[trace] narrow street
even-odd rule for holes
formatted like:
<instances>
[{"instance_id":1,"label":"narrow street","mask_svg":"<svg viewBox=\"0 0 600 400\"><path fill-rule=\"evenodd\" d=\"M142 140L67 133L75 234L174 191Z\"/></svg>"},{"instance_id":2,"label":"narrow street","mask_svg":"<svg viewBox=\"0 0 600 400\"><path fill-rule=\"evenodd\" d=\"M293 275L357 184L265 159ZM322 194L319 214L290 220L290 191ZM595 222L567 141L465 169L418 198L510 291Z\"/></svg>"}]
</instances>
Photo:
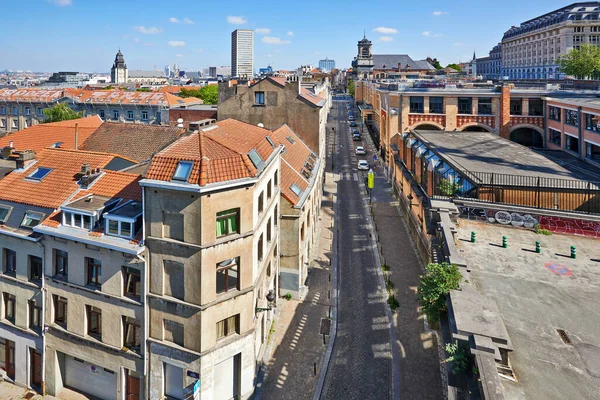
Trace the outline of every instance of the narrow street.
<instances>
[{"instance_id":1,"label":"narrow street","mask_svg":"<svg viewBox=\"0 0 600 400\"><path fill-rule=\"evenodd\" d=\"M365 174L357 170L357 162L351 135L351 129L348 124L348 115L343 101L335 101L331 113L331 119L335 126L334 171L339 175L338 188L337 228L338 238L338 285L339 289L337 335L326 375L322 398L327 399L385 399L392 397L392 356L389 323L385 291L381 284L367 218L368 211L363 202L364 190L359 187ZM362 160L369 156L357 156ZM368 134L363 132L363 140Z\"/></svg>"}]
</instances>

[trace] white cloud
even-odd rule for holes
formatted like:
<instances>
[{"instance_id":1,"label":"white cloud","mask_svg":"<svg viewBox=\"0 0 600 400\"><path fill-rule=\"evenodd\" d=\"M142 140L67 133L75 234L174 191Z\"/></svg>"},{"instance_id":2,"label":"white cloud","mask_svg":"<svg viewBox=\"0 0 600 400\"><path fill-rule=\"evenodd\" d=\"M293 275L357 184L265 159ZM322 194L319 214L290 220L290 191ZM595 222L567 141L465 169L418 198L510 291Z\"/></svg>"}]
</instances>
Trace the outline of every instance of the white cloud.
<instances>
[{"instance_id":1,"label":"white cloud","mask_svg":"<svg viewBox=\"0 0 600 400\"><path fill-rule=\"evenodd\" d=\"M137 26L133 28L137 30L141 33L146 34L155 34L160 33L162 32L162 28L153 27Z\"/></svg>"},{"instance_id":2,"label":"white cloud","mask_svg":"<svg viewBox=\"0 0 600 400\"><path fill-rule=\"evenodd\" d=\"M389 42L393 41L393 38L389 36L383 36L379 38L380 41L385 42Z\"/></svg>"},{"instance_id":3,"label":"white cloud","mask_svg":"<svg viewBox=\"0 0 600 400\"><path fill-rule=\"evenodd\" d=\"M378 27L372 30L375 32L377 32L383 34L394 34L398 33L397 29L393 28L383 27Z\"/></svg>"},{"instance_id":4,"label":"white cloud","mask_svg":"<svg viewBox=\"0 0 600 400\"><path fill-rule=\"evenodd\" d=\"M238 25L242 25L247 23L247 19L243 16L227 16L227 22L231 24Z\"/></svg>"},{"instance_id":5,"label":"white cloud","mask_svg":"<svg viewBox=\"0 0 600 400\"><path fill-rule=\"evenodd\" d=\"M455 47L460 47L464 46L464 43L460 42L459 42L452 43L452 46Z\"/></svg>"},{"instance_id":6,"label":"white cloud","mask_svg":"<svg viewBox=\"0 0 600 400\"><path fill-rule=\"evenodd\" d=\"M292 43L288 40L283 40L277 37L272 37L266 36L261 39L262 43L278 45L288 44Z\"/></svg>"},{"instance_id":7,"label":"white cloud","mask_svg":"<svg viewBox=\"0 0 600 400\"><path fill-rule=\"evenodd\" d=\"M185 56L182 54L175 54L177 55L175 56L180 58Z\"/></svg>"},{"instance_id":8,"label":"white cloud","mask_svg":"<svg viewBox=\"0 0 600 400\"><path fill-rule=\"evenodd\" d=\"M180 20L174 17L170 17L169 20L172 23L179 23L180 21Z\"/></svg>"},{"instance_id":9,"label":"white cloud","mask_svg":"<svg viewBox=\"0 0 600 400\"><path fill-rule=\"evenodd\" d=\"M429 31L425 31L421 34L424 36L429 37L440 37L444 35L440 33L433 33Z\"/></svg>"},{"instance_id":10,"label":"white cloud","mask_svg":"<svg viewBox=\"0 0 600 400\"><path fill-rule=\"evenodd\" d=\"M323 53L319 51L318 51L313 52L314 55L319 55Z\"/></svg>"},{"instance_id":11,"label":"white cloud","mask_svg":"<svg viewBox=\"0 0 600 400\"><path fill-rule=\"evenodd\" d=\"M72 0L48 0L49 2L49 3L57 5L61 7L70 5L72 4Z\"/></svg>"},{"instance_id":12,"label":"white cloud","mask_svg":"<svg viewBox=\"0 0 600 400\"><path fill-rule=\"evenodd\" d=\"M288 31L287 34L288 35L293 37L294 36L294 32L290 31Z\"/></svg>"},{"instance_id":13,"label":"white cloud","mask_svg":"<svg viewBox=\"0 0 600 400\"><path fill-rule=\"evenodd\" d=\"M134 38L134 42L137 43L141 42L140 41L140 39L138 38Z\"/></svg>"},{"instance_id":14,"label":"white cloud","mask_svg":"<svg viewBox=\"0 0 600 400\"><path fill-rule=\"evenodd\" d=\"M204 51L203 49L197 49L196 52L200 53Z\"/></svg>"},{"instance_id":15,"label":"white cloud","mask_svg":"<svg viewBox=\"0 0 600 400\"><path fill-rule=\"evenodd\" d=\"M184 23L189 24L194 24L194 21L187 17L185 17L183 21Z\"/></svg>"},{"instance_id":16,"label":"white cloud","mask_svg":"<svg viewBox=\"0 0 600 400\"><path fill-rule=\"evenodd\" d=\"M176 47L182 47L186 45L185 41L169 41L168 44L169 46Z\"/></svg>"},{"instance_id":17,"label":"white cloud","mask_svg":"<svg viewBox=\"0 0 600 400\"><path fill-rule=\"evenodd\" d=\"M254 31L258 34L270 34L271 32L272 31L268 28L258 28Z\"/></svg>"},{"instance_id":18,"label":"white cloud","mask_svg":"<svg viewBox=\"0 0 600 400\"><path fill-rule=\"evenodd\" d=\"M272 58L273 57L272 54L267 54L267 55L268 58Z\"/></svg>"},{"instance_id":19,"label":"white cloud","mask_svg":"<svg viewBox=\"0 0 600 400\"><path fill-rule=\"evenodd\" d=\"M448 14L448 12L444 11L433 11L432 15L435 16L439 16Z\"/></svg>"}]
</instances>

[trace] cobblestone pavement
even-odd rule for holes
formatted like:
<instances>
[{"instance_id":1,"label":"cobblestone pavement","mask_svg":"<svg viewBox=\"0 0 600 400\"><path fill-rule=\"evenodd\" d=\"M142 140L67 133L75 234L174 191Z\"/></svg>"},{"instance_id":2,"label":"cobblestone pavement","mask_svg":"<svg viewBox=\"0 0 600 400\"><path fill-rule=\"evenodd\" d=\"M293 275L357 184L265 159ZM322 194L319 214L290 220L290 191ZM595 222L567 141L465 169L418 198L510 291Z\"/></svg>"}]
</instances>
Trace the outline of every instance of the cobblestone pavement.
<instances>
[{"instance_id":1,"label":"cobblestone pavement","mask_svg":"<svg viewBox=\"0 0 600 400\"><path fill-rule=\"evenodd\" d=\"M332 116L338 120L337 137L336 170L339 174L338 189L338 264L339 274L338 329L322 395L322 399L390 399L392 378L391 351L389 323L386 312L387 306L379 278L367 222L367 213L359 187L359 177L346 113L342 102L332 108Z\"/></svg>"}]
</instances>

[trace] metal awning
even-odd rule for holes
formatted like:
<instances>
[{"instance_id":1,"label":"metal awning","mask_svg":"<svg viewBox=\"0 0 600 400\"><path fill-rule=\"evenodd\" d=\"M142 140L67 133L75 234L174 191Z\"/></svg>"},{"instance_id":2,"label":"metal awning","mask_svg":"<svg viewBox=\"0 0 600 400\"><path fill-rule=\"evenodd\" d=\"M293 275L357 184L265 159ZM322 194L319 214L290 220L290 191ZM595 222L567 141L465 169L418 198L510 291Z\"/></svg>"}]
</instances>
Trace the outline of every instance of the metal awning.
<instances>
[{"instance_id":1,"label":"metal awning","mask_svg":"<svg viewBox=\"0 0 600 400\"><path fill-rule=\"evenodd\" d=\"M416 156L418 157L422 157L428 150L428 148L423 144L422 144L417 148L416 152Z\"/></svg>"},{"instance_id":2,"label":"metal awning","mask_svg":"<svg viewBox=\"0 0 600 400\"><path fill-rule=\"evenodd\" d=\"M437 155L433 154L429 157L428 158L428 170L432 171L436 169L441 162L441 161Z\"/></svg>"},{"instance_id":3,"label":"metal awning","mask_svg":"<svg viewBox=\"0 0 600 400\"><path fill-rule=\"evenodd\" d=\"M413 138L409 138L407 142L407 147L409 148L413 146L417 140Z\"/></svg>"}]
</instances>

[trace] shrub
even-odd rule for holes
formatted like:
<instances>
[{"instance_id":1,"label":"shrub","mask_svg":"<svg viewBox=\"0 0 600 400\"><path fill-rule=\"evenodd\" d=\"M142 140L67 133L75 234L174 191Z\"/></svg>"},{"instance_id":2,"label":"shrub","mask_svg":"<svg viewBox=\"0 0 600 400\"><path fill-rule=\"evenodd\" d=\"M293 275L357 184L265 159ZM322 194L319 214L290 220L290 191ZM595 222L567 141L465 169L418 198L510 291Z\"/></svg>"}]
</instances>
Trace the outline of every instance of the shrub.
<instances>
[{"instance_id":1,"label":"shrub","mask_svg":"<svg viewBox=\"0 0 600 400\"><path fill-rule=\"evenodd\" d=\"M388 278L386 278L385 281L386 287L386 289L389 293L394 287L394 283Z\"/></svg>"},{"instance_id":2,"label":"shrub","mask_svg":"<svg viewBox=\"0 0 600 400\"><path fill-rule=\"evenodd\" d=\"M389 272L391 269L389 265L387 264L383 264L381 267L383 272Z\"/></svg>"},{"instance_id":3,"label":"shrub","mask_svg":"<svg viewBox=\"0 0 600 400\"><path fill-rule=\"evenodd\" d=\"M390 308L392 312L396 310L395 309L399 307L399 303L395 296L390 294L388 295L388 299L387 301Z\"/></svg>"},{"instance_id":4,"label":"shrub","mask_svg":"<svg viewBox=\"0 0 600 400\"><path fill-rule=\"evenodd\" d=\"M282 297L286 300L290 301L292 298L292 294L288 292L289 293L287 293Z\"/></svg>"},{"instance_id":5,"label":"shrub","mask_svg":"<svg viewBox=\"0 0 600 400\"><path fill-rule=\"evenodd\" d=\"M462 277L461 273L455 265L444 263L441 264L431 263L426 266L427 274L420 277L420 284L417 291L418 299L430 323L439 321L441 312L446 310L446 295L451 291L459 288Z\"/></svg>"},{"instance_id":6,"label":"shrub","mask_svg":"<svg viewBox=\"0 0 600 400\"><path fill-rule=\"evenodd\" d=\"M537 234L548 235L552 235L552 232L546 229L541 228L540 224L537 224L536 223L534 232Z\"/></svg>"},{"instance_id":7,"label":"shrub","mask_svg":"<svg viewBox=\"0 0 600 400\"><path fill-rule=\"evenodd\" d=\"M449 355L449 357L445 359L445 362L453 362L452 371L454 375L467 371L470 363L469 358L468 351L463 344L459 345L452 343L447 343L444 348Z\"/></svg>"}]
</instances>

